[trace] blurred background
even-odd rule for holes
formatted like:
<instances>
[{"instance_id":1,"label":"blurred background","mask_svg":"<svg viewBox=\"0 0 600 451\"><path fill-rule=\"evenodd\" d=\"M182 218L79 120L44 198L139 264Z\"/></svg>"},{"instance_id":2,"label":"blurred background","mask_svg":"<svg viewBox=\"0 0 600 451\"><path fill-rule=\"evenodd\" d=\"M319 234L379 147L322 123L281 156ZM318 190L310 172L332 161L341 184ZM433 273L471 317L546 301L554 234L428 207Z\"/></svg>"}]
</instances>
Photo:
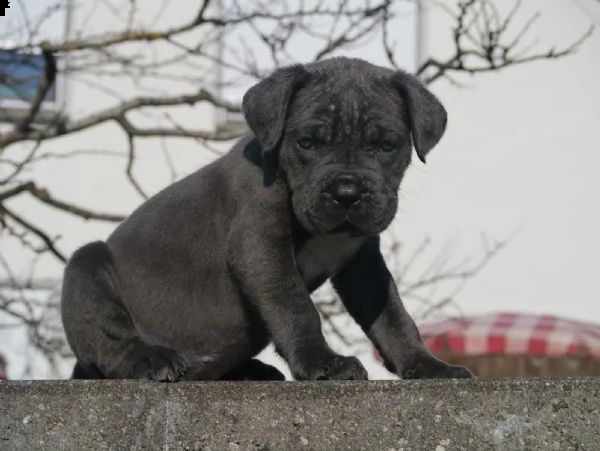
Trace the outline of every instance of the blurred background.
<instances>
[{"instance_id":1,"label":"blurred background","mask_svg":"<svg viewBox=\"0 0 600 451\"><path fill-rule=\"evenodd\" d=\"M200 0L182 3L170 0L13 0L0 19L0 356L0 379L68 378L73 361L61 329L59 307L63 263L76 248L90 241L104 239L137 205L169 184L219 157L247 130L239 107L244 90L277 67L343 55L413 72L441 99L450 114L447 132L424 166L415 157L401 188L400 206L395 222L384 237L386 257L407 306L431 349L448 360L466 363L482 376L600 374L600 176L600 29L600 0L277 0ZM359 355L373 378L390 378L369 342L348 317L328 284L314 295L329 343L339 352ZM260 356L285 371L285 363L269 349Z\"/></svg>"}]
</instances>

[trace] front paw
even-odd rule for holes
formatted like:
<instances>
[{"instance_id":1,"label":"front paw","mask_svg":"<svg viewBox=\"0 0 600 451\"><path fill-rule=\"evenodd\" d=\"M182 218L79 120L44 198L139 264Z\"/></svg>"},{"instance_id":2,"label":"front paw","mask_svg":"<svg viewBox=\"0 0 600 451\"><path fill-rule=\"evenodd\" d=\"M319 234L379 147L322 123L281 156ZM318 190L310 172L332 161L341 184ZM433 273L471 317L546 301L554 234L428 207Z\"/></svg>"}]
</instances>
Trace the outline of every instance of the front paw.
<instances>
[{"instance_id":1,"label":"front paw","mask_svg":"<svg viewBox=\"0 0 600 451\"><path fill-rule=\"evenodd\" d=\"M180 380L190 367L186 359L173 350L159 346L145 346L140 349L132 356L134 360L131 373L130 378L135 379L145 379L166 382L174 382Z\"/></svg>"},{"instance_id":2,"label":"front paw","mask_svg":"<svg viewBox=\"0 0 600 451\"><path fill-rule=\"evenodd\" d=\"M293 372L294 378L298 380L368 380L368 373L357 358L333 354L322 357L314 357L306 359L304 364L300 368Z\"/></svg>"},{"instance_id":3,"label":"front paw","mask_svg":"<svg viewBox=\"0 0 600 451\"><path fill-rule=\"evenodd\" d=\"M400 376L404 379L415 379L432 378L441 379L464 378L473 378L474 376L466 367L448 364L432 356L428 355L413 360L410 364L404 366Z\"/></svg>"}]
</instances>

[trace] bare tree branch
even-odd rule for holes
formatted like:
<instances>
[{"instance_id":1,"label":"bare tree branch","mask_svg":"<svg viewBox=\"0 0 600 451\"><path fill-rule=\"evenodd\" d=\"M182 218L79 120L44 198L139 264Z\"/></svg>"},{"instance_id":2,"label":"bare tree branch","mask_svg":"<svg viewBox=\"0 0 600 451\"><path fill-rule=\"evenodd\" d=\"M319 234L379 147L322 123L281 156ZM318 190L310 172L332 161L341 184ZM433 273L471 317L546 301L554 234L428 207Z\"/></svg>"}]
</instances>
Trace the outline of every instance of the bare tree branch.
<instances>
[{"instance_id":1,"label":"bare tree branch","mask_svg":"<svg viewBox=\"0 0 600 451\"><path fill-rule=\"evenodd\" d=\"M442 77L448 77L452 73L461 73L473 74L485 72L498 71L504 68L536 61L557 59L573 54L593 33L593 25L588 28L581 36L568 45L559 50L552 48L546 51L535 53L530 53L519 49L523 38L529 33L532 26L539 16L539 12L531 16L512 39L509 35L509 29L521 5L521 1L517 0L512 8L502 20L492 0L469 0L458 4L458 12L455 17L456 26L453 30L454 54L442 61L434 58L427 59L416 71L425 84L430 84Z\"/></svg>"},{"instance_id":2,"label":"bare tree branch","mask_svg":"<svg viewBox=\"0 0 600 451\"><path fill-rule=\"evenodd\" d=\"M135 178L133 174L133 166L135 158L135 148L134 135L128 134L129 151L128 155L128 159L126 169L126 173L129 180L136 190L144 199L148 199L149 197L144 191L137 180Z\"/></svg>"},{"instance_id":3,"label":"bare tree branch","mask_svg":"<svg viewBox=\"0 0 600 451\"><path fill-rule=\"evenodd\" d=\"M125 113L145 107L159 107L183 105L193 105L197 103L207 101L220 108L239 113L242 109L237 105L218 98L207 90L203 88L195 94L166 97L140 97L122 102L120 105L93 114L68 124L64 124L61 129L56 128L44 130L34 130L27 132L16 131L0 136L0 149L20 141L35 140L48 140L85 130L111 120L126 124L126 130L137 136L164 136L187 137L200 137L204 139L219 140L228 140L240 135L223 134L200 131L181 131L157 129L139 129L131 125L125 118Z\"/></svg>"},{"instance_id":4,"label":"bare tree branch","mask_svg":"<svg viewBox=\"0 0 600 451\"><path fill-rule=\"evenodd\" d=\"M51 52L44 50L42 54L44 59L44 74L39 84L35 97L31 103L31 106L27 115L16 127L16 131L23 133L27 132L30 126L40 109L41 105L47 94L52 88L56 78L57 71L56 62L54 56Z\"/></svg>"},{"instance_id":5,"label":"bare tree branch","mask_svg":"<svg viewBox=\"0 0 600 451\"><path fill-rule=\"evenodd\" d=\"M28 192L37 199L46 204L68 213L75 215L87 220L91 219L110 222L121 222L126 216L96 212L80 207L53 198L46 189L37 187L34 182L26 182L0 193L0 206L3 206L2 202L23 192Z\"/></svg>"},{"instance_id":6,"label":"bare tree branch","mask_svg":"<svg viewBox=\"0 0 600 451\"><path fill-rule=\"evenodd\" d=\"M4 205L0 205L0 215L3 214L10 218L18 224L38 237L46 246L47 250L62 262L66 263L67 259L54 245L54 240L49 237L46 233L20 216Z\"/></svg>"},{"instance_id":7,"label":"bare tree branch","mask_svg":"<svg viewBox=\"0 0 600 451\"><path fill-rule=\"evenodd\" d=\"M216 26L222 26L224 21L217 19L213 19L205 20L204 15L211 0L203 0L202 4L197 16L192 20L180 26L174 27L160 31L128 30L123 32L99 36L93 36L82 39L72 40L53 44L48 42L32 43L25 45L9 47L3 49L10 52L19 52L37 49L40 49L45 52L55 53L62 52L72 52L84 50L101 50L117 45L139 41L154 41L168 39L192 30L202 23L209 23Z\"/></svg>"}]
</instances>

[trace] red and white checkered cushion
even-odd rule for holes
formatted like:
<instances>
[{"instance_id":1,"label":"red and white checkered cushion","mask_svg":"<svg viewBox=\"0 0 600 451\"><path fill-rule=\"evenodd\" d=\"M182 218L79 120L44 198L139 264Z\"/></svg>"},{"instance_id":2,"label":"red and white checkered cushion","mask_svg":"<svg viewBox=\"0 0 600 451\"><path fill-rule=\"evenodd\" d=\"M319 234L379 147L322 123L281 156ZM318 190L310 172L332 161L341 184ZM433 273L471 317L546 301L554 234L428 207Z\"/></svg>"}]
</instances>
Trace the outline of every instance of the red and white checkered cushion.
<instances>
[{"instance_id":1,"label":"red and white checkered cushion","mask_svg":"<svg viewBox=\"0 0 600 451\"><path fill-rule=\"evenodd\" d=\"M546 315L538 315L511 313L492 314L451 319L435 323L424 324L419 327L424 343L435 353L445 350L460 355L477 355L488 354L555 356L580 355L600 357L600 324L587 323Z\"/></svg>"}]
</instances>

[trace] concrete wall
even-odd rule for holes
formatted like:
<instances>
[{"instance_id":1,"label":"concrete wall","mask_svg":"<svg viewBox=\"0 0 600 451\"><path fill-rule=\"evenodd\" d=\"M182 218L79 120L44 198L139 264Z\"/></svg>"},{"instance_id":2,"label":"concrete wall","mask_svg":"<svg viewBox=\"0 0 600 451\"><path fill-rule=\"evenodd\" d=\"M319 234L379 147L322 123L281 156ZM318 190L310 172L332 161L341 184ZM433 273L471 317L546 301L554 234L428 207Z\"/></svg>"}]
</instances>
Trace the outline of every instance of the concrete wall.
<instances>
[{"instance_id":1,"label":"concrete wall","mask_svg":"<svg viewBox=\"0 0 600 451\"><path fill-rule=\"evenodd\" d=\"M600 379L582 380L420 381L375 382L261 383L192 383L164 384L132 381L22 382L0 382L0 449L5 450L224 450L417 450L592 450L600 447Z\"/></svg>"}]
</instances>

